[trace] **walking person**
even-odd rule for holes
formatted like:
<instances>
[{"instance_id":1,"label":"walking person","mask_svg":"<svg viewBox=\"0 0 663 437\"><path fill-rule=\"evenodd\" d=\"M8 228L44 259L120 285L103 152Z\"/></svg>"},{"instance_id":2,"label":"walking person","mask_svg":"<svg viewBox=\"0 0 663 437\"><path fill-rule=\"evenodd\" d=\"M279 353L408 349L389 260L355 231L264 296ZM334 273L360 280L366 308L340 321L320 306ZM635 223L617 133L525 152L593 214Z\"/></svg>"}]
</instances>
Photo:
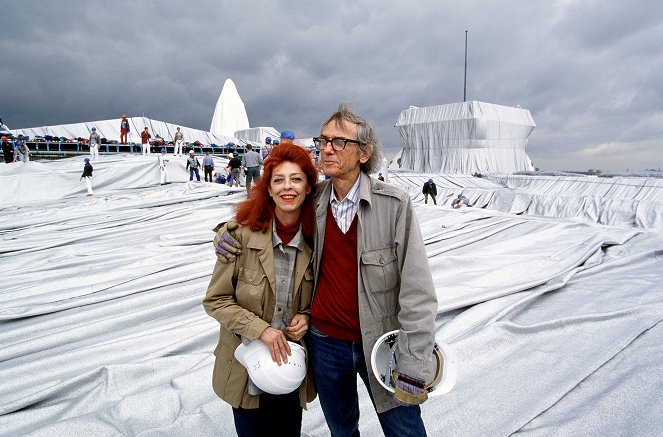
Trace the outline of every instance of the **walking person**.
<instances>
[{"instance_id":1,"label":"walking person","mask_svg":"<svg viewBox=\"0 0 663 437\"><path fill-rule=\"evenodd\" d=\"M1 136L2 144L2 150L4 158L5 163L9 164L14 162L14 149L12 145L8 140L9 139L5 136Z\"/></svg>"},{"instance_id":2,"label":"walking person","mask_svg":"<svg viewBox=\"0 0 663 437\"><path fill-rule=\"evenodd\" d=\"M160 184L163 185L169 183L168 170L167 172L166 163L170 161L165 158L166 153L166 149L165 147L161 149L161 152L158 158L158 162L160 173Z\"/></svg>"},{"instance_id":3,"label":"walking person","mask_svg":"<svg viewBox=\"0 0 663 437\"><path fill-rule=\"evenodd\" d=\"M250 194L251 186L253 180L256 184L260 177L260 165L264 162L260 154L254 151L251 144L247 144L246 148L247 152L243 155L242 160L242 165L244 166L246 174L246 187L247 195Z\"/></svg>"},{"instance_id":4,"label":"walking person","mask_svg":"<svg viewBox=\"0 0 663 437\"><path fill-rule=\"evenodd\" d=\"M20 162L27 163L29 160L29 149L26 144L26 140L21 138L17 142L14 151L14 161L17 162L22 161Z\"/></svg>"},{"instance_id":5,"label":"walking person","mask_svg":"<svg viewBox=\"0 0 663 437\"><path fill-rule=\"evenodd\" d=\"M151 137L151 135L148 130L148 127L145 127L143 132L142 130L141 135L141 139L142 155L150 154L150 143L149 141Z\"/></svg>"},{"instance_id":6,"label":"walking person","mask_svg":"<svg viewBox=\"0 0 663 437\"><path fill-rule=\"evenodd\" d=\"M215 166L214 167L214 162L212 157L208 151L205 152L205 157L203 158L203 162L204 176L205 182L208 182L208 176L209 178L209 182L213 182L213 174Z\"/></svg>"},{"instance_id":7,"label":"walking person","mask_svg":"<svg viewBox=\"0 0 663 437\"><path fill-rule=\"evenodd\" d=\"M203 303L205 311L220 323L220 332L212 378L213 389L220 398L231 405L236 432L239 437L285 436L297 437L301 435L302 409L315 398L310 359L294 353L308 347L304 336L308 330L311 298L313 289L312 250L314 214L311 194L317 179L317 172L307 153L297 146L291 145L274 152L265 166L265 176L255 184L253 195L236 207L236 221L240 224L235 233L243 253L228 264L217 260ZM296 373L303 377L301 381L266 375L272 384L281 387L279 383L289 383L279 394L261 388L261 382L238 361L235 351L241 344L259 346L265 350L265 359L277 363L276 371L287 372L289 366L306 366L306 371ZM267 366L262 364L263 372L267 372Z\"/></svg>"},{"instance_id":8,"label":"walking person","mask_svg":"<svg viewBox=\"0 0 663 437\"><path fill-rule=\"evenodd\" d=\"M240 186L240 177L242 162L241 158L239 158L237 152L233 152L233 156L230 160L228 164L230 168L231 175L232 177L232 181L229 186L235 185L236 186Z\"/></svg>"},{"instance_id":9,"label":"walking person","mask_svg":"<svg viewBox=\"0 0 663 437\"><path fill-rule=\"evenodd\" d=\"M432 179L432 178L425 182L422 188L422 192L424 195L425 200L425 204L427 204L428 198L429 194L435 206L436 205L436 201L437 191L436 186Z\"/></svg>"},{"instance_id":10,"label":"walking person","mask_svg":"<svg viewBox=\"0 0 663 437\"><path fill-rule=\"evenodd\" d=\"M92 127L91 132L89 139L90 158L93 162L97 160L99 155L99 148L101 144L101 137L97 131L96 127Z\"/></svg>"},{"instance_id":11,"label":"walking person","mask_svg":"<svg viewBox=\"0 0 663 437\"><path fill-rule=\"evenodd\" d=\"M173 137L174 143L174 156L182 157L184 139L183 134L180 129L180 127L177 127L176 132Z\"/></svg>"},{"instance_id":12,"label":"walking person","mask_svg":"<svg viewBox=\"0 0 663 437\"><path fill-rule=\"evenodd\" d=\"M122 116L120 128L120 144L127 144L128 142L128 135L130 132L130 125L127 119L127 118L126 114L122 114Z\"/></svg>"},{"instance_id":13,"label":"walking person","mask_svg":"<svg viewBox=\"0 0 663 437\"><path fill-rule=\"evenodd\" d=\"M93 194L91 180L93 173L93 167L90 163L90 158L85 156L84 160L85 164L80 180L85 179L87 190L87 196L92 196Z\"/></svg>"},{"instance_id":14,"label":"walking person","mask_svg":"<svg viewBox=\"0 0 663 437\"><path fill-rule=\"evenodd\" d=\"M186 168L190 172L190 177L189 181L193 181L194 172L198 182L202 181L201 180L199 173L200 164L198 160L195 156L194 150L190 150L189 155L187 159Z\"/></svg>"}]
</instances>

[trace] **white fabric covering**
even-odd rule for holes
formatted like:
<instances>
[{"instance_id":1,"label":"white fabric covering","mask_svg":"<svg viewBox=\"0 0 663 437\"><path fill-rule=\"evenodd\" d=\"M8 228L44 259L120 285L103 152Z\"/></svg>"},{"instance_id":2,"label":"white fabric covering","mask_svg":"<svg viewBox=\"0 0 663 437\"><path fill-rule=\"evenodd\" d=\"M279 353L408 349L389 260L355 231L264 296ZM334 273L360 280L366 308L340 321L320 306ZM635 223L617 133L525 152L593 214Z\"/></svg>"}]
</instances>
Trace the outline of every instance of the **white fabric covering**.
<instances>
[{"instance_id":1,"label":"white fabric covering","mask_svg":"<svg viewBox=\"0 0 663 437\"><path fill-rule=\"evenodd\" d=\"M198 141L204 144L216 144L220 146L229 142L240 143L237 139L232 136L219 135L197 129L190 128L175 124L155 120L145 117L127 117L131 130L128 137L129 142L140 144L141 140L140 133L147 127L154 140L157 134L166 141L172 141L178 126L184 136L184 141L190 143ZM96 127L100 136L109 140L120 141L120 128L121 118L105 120L68 124L19 129L11 130L14 135L26 135L30 137L50 135L69 139L84 138L89 138L92 127ZM102 145L102 150L106 146Z\"/></svg>"},{"instance_id":2,"label":"white fabric covering","mask_svg":"<svg viewBox=\"0 0 663 437\"><path fill-rule=\"evenodd\" d=\"M230 136L234 135L234 132L246 129L250 127L245 107L233 81L229 77L224 83L222 90L216 104L210 128L210 132L216 135Z\"/></svg>"},{"instance_id":3,"label":"white fabric covering","mask_svg":"<svg viewBox=\"0 0 663 437\"><path fill-rule=\"evenodd\" d=\"M531 162L525 151L528 138L535 126L529 110L475 101L470 101L422 108L414 107L401 111L395 126L405 141L401 159L401 167L421 172L472 174L476 171L510 173L521 170L533 170Z\"/></svg>"},{"instance_id":4,"label":"white fabric covering","mask_svg":"<svg viewBox=\"0 0 663 437\"><path fill-rule=\"evenodd\" d=\"M206 315L201 305L215 261L211 227L232 216L232 205L245 198L245 189L206 183L176 183L161 187L156 157L102 156L94 171L95 196L86 198L84 184L79 182L83 158L0 166L0 262L5 273L0 296L0 435L124 435L181 436L234 435L232 410L211 391L212 353L218 337L218 323ZM423 235L439 301L436 337L454 347L459 363L457 386L448 394L428 400L421 409L429 435L483 436L488 435L663 435L663 360L663 287L663 238L660 231L603 225L562 218L519 215L494 210L423 205L419 187L429 175L390 170L390 182L411 191ZM489 202L501 190L495 180L432 175L441 193L472 190L473 200ZM381 431L364 386L359 382L362 436L380 436ZM317 399L303 413L303 436L329 436ZM177 182L186 177L183 160L170 159L171 178ZM502 209L523 209L519 196L502 196ZM555 189L536 186L529 196ZM569 191L583 184L562 180ZM515 178L509 184L523 184L526 179Z\"/></svg>"},{"instance_id":5,"label":"white fabric covering","mask_svg":"<svg viewBox=\"0 0 663 437\"><path fill-rule=\"evenodd\" d=\"M245 129L234 132L234 136L239 139L253 142L261 145L265 144L265 138L269 137L273 140L279 139L280 134L275 128L271 127L257 127L255 128Z\"/></svg>"}]
</instances>

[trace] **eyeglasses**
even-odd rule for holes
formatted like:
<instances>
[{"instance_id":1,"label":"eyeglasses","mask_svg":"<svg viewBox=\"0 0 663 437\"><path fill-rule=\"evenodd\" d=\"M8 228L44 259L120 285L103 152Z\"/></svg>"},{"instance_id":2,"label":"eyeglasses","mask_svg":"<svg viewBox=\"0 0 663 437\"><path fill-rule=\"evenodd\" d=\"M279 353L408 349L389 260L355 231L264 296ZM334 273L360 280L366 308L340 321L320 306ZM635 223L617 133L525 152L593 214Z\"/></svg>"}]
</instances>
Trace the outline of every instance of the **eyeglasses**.
<instances>
[{"instance_id":1,"label":"eyeglasses","mask_svg":"<svg viewBox=\"0 0 663 437\"><path fill-rule=\"evenodd\" d=\"M321 151L325 148L328 143L331 143L333 150L337 151L341 151L345 149L347 143L355 143L358 145L362 143L360 141L343 138L335 138L329 139L323 136L313 138L316 149Z\"/></svg>"}]
</instances>

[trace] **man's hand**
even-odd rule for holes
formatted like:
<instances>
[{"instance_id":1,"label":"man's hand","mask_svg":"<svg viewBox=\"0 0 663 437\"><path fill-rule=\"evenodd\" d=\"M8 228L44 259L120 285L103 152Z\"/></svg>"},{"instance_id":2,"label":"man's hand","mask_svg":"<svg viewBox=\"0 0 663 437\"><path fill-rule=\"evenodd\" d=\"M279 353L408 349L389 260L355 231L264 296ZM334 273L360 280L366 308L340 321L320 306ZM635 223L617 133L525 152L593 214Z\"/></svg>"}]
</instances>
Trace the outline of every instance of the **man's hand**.
<instances>
[{"instance_id":1,"label":"man's hand","mask_svg":"<svg viewBox=\"0 0 663 437\"><path fill-rule=\"evenodd\" d=\"M241 245L235 236L235 232L239 226L237 222L233 221L230 221L223 225L223 226L216 235L213 242L218 259L224 263L233 262L237 256L241 254Z\"/></svg>"},{"instance_id":2,"label":"man's hand","mask_svg":"<svg viewBox=\"0 0 663 437\"><path fill-rule=\"evenodd\" d=\"M259 337L259 339L267 345L270 351L272 359L275 362L280 366L282 362L287 363L288 361L287 357L291 354L291 349L284 335L281 331L271 327L266 327Z\"/></svg>"},{"instance_id":3,"label":"man's hand","mask_svg":"<svg viewBox=\"0 0 663 437\"><path fill-rule=\"evenodd\" d=\"M293 317L291 325L285 328L285 335L291 340L297 342L301 340L304 336L308 330L309 316L304 314L298 314Z\"/></svg>"},{"instance_id":4,"label":"man's hand","mask_svg":"<svg viewBox=\"0 0 663 437\"><path fill-rule=\"evenodd\" d=\"M396 384L394 397L401 403L405 405L412 405L421 404L426 401L428 397L427 392L425 389L425 381L395 372L394 373L394 380Z\"/></svg>"}]
</instances>

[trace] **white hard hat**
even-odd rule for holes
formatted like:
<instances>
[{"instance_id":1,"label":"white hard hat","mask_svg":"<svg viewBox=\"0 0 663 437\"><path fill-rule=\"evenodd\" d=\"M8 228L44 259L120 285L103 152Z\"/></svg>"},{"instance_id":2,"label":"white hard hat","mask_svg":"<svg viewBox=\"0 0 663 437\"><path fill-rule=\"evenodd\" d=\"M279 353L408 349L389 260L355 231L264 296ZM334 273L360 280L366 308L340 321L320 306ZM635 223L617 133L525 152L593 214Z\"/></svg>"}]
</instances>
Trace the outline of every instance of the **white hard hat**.
<instances>
[{"instance_id":1,"label":"white hard hat","mask_svg":"<svg viewBox=\"0 0 663 437\"><path fill-rule=\"evenodd\" d=\"M371 365L373 373L379 383L387 390L391 392L395 392L395 382L393 379L393 373L396 368L398 345L398 338L399 330L394 330L386 333L379 338L372 349L371 358ZM448 393L455 385L457 377L456 362L451 347L445 343L436 343L432 351L431 370L433 377L431 381L426 381L426 387L429 397L432 397Z\"/></svg>"},{"instance_id":2,"label":"white hard hat","mask_svg":"<svg viewBox=\"0 0 663 437\"><path fill-rule=\"evenodd\" d=\"M306 355L305 350L301 345L288 341L292 354L288 358L288 362L280 365L273 361L268 346L260 340L253 340L248 345L240 344L234 352L235 357L247 370L252 382L259 388L265 392L277 395L291 393L300 386L306 375Z\"/></svg>"}]
</instances>

